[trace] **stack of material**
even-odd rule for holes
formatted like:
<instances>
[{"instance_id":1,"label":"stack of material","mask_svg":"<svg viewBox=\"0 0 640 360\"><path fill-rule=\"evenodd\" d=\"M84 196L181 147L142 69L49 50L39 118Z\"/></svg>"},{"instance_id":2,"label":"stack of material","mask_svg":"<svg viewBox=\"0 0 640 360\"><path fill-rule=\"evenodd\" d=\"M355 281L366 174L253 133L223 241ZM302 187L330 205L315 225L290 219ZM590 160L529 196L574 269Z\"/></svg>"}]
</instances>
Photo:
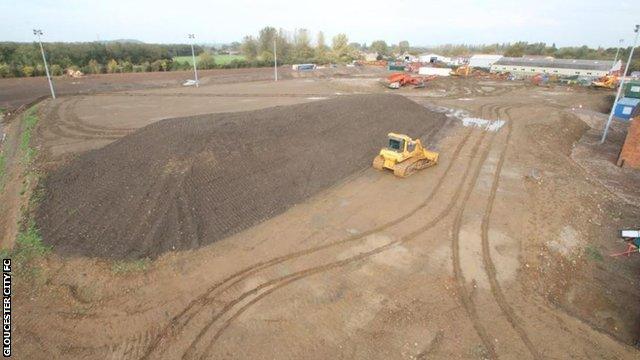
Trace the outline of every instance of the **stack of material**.
<instances>
[{"instance_id":1,"label":"stack of material","mask_svg":"<svg viewBox=\"0 0 640 360\"><path fill-rule=\"evenodd\" d=\"M84 74L79 70L67 69L66 71L66 75L70 77L77 78L79 78L83 76Z\"/></svg>"},{"instance_id":2,"label":"stack of material","mask_svg":"<svg viewBox=\"0 0 640 360\"><path fill-rule=\"evenodd\" d=\"M640 169L640 107L636 108L627 133L626 139L617 162L617 166L622 166Z\"/></svg>"}]
</instances>

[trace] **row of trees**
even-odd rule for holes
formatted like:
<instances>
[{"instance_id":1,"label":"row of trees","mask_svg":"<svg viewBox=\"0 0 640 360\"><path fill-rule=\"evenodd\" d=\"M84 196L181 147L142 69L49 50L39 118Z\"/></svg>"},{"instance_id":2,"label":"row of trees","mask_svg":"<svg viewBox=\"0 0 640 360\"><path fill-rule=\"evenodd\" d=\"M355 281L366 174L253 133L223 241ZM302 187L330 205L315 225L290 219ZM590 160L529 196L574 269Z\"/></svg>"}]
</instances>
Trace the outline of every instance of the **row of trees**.
<instances>
[{"instance_id":1,"label":"row of trees","mask_svg":"<svg viewBox=\"0 0 640 360\"><path fill-rule=\"evenodd\" d=\"M361 57L361 52L377 52L381 58L411 50L408 41L402 41L395 45L389 45L383 40L373 41L370 46L365 43L350 42L346 34L341 33L332 37L329 44L322 31L318 32L314 40L306 29L299 29L291 33L281 29L277 30L273 27L264 27L257 36L245 36L240 46L242 54L249 60L255 59L266 62L274 62L274 42L276 46L278 62L286 64L314 62L319 64L332 63L345 63Z\"/></svg>"},{"instance_id":2,"label":"row of trees","mask_svg":"<svg viewBox=\"0 0 640 360\"><path fill-rule=\"evenodd\" d=\"M320 63L344 63L358 58L357 48L349 43L347 35L339 34L331 38L331 46L328 45L323 32L319 32L313 45L311 36L306 29L300 29L290 34L282 30L278 31L273 27L266 27L259 31L258 37L245 36L240 47L242 54L250 61L255 60L272 63L274 59L274 45L275 43L278 62L287 64L311 62Z\"/></svg>"},{"instance_id":3,"label":"row of trees","mask_svg":"<svg viewBox=\"0 0 640 360\"><path fill-rule=\"evenodd\" d=\"M558 48L555 44L549 45L543 42L531 43L526 42L485 44L480 45L450 44L434 47L410 47L409 41L401 41L397 44L388 44L383 40L376 40L369 45L350 42L345 34L338 34L332 38L331 46L327 46L324 34L320 31L313 42L307 30L301 29L290 34L282 30L278 31L272 27L266 27L259 31L258 37L246 36L241 45L241 51L249 59L257 59L267 62L273 62L273 45L275 40L277 47L279 63L302 63L306 62L325 63L340 63L349 61L360 57L360 52L377 52L380 58L392 57L406 52L416 55L422 52L433 52L448 56L466 56L476 53L501 54L512 57L520 57L524 55L537 55L552 56L556 58L593 59L612 60L616 54L617 48L564 47ZM636 51L629 71L640 71L640 51ZM631 47L620 50L619 59L627 59Z\"/></svg>"},{"instance_id":4,"label":"row of trees","mask_svg":"<svg viewBox=\"0 0 640 360\"><path fill-rule=\"evenodd\" d=\"M55 76L61 75L68 69L81 71L87 74L189 70L193 67L190 61L175 61L176 57L185 56L190 59L191 53L191 46L187 44L147 44L136 42L110 42L106 43L93 42L89 43L44 43L51 74ZM39 45L35 43L0 42L0 77L20 77L41 76L45 75L45 70L42 60ZM197 55L198 69L230 68L269 66L272 64L258 59L245 60L238 59L222 64L215 62L216 52L224 54L230 51L237 51L240 47L240 43L235 42L215 48L196 45L194 49Z\"/></svg>"},{"instance_id":5,"label":"row of trees","mask_svg":"<svg viewBox=\"0 0 640 360\"><path fill-rule=\"evenodd\" d=\"M277 48L278 63L283 64L315 62L320 64L331 63L345 63L361 57L361 52L374 52L385 58L406 52L414 54L427 51L449 56L461 56L476 53L492 53L518 57L524 55L546 55L559 58L596 59L614 59L617 48L559 47L554 44L520 42L482 45L449 44L430 48L410 47L409 41L401 41L397 44L388 44L383 40L373 41L370 45L350 42L346 34L336 34L329 41L321 31L313 38L306 29L289 32L266 26L255 36L246 36L241 43L236 42L224 45L217 49L196 45L195 50L198 55L198 68L205 69L224 67L245 67L272 66L274 57L274 41ZM87 74L126 72L169 71L190 69L191 65L188 61L175 61L176 56L187 56L191 54L190 44L147 44L136 42L93 42L89 43L45 43L51 73L55 76L60 75L67 69L79 70ZM45 73L38 43L0 42L0 77L41 76ZM216 52L239 51L245 56L245 60L238 59L223 65L214 62ZM630 70L640 72L640 51L636 51ZM620 58L627 59L630 48L621 50Z\"/></svg>"},{"instance_id":6,"label":"row of trees","mask_svg":"<svg viewBox=\"0 0 640 360\"><path fill-rule=\"evenodd\" d=\"M150 71L164 71L181 69L184 64L174 64L172 59L176 56L191 55L190 45L180 44L149 44L129 42L111 42L105 43L91 42L89 43L49 43L45 44L48 60L52 74L59 75L66 69L80 70L87 73ZM27 43L1 42L0 47L0 77L39 76L44 74L44 68L38 43ZM196 50L201 53L204 49L197 45Z\"/></svg>"}]
</instances>

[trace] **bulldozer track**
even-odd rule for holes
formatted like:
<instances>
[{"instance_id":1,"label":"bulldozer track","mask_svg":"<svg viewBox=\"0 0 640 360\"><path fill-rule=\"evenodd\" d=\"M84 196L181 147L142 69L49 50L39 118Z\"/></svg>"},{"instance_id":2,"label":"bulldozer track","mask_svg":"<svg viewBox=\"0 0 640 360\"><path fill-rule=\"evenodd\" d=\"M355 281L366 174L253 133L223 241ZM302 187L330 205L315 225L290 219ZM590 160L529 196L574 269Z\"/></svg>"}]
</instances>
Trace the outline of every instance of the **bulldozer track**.
<instances>
[{"instance_id":1,"label":"bulldozer track","mask_svg":"<svg viewBox=\"0 0 640 360\"><path fill-rule=\"evenodd\" d=\"M150 345L142 358L150 358L151 355L162 342L171 335L181 331L200 310L190 311L197 307L203 308L214 300L209 297L226 284L228 285L219 291L223 291L237 284L257 272L280 263L342 244L359 240L398 224L408 218L416 211L425 207L435 195L436 191L444 182L448 173L457 159L460 152L468 140L473 131L468 129L462 141L460 142L452 155L450 163L430 194L423 202L410 211L399 217L382 225L356 235L334 242L274 258L270 260L258 263L241 270L214 284L205 292L193 301L178 314L174 316L167 326L158 334Z\"/></svg>"},{"instance_id":2,"label":"bulldozer track","mask_svg":"<svg viewBox=\"0 0 640 360\"><path fill-rule=\"evenodd\" d=\"M74 108L80 99L70 98L61 100L53 105L50 112L51 119L45 129L62 138L81 140L101 139L116 140L131 132L134 129L122 128L111 128L96 126L83 122L75 113Z\"/></svg>"},{"instance_id":3,"label":"bulldozer track","mask_svg":"<svg viewBox=\"0 0 640 360\"><path fill-rule=\"evenodd\" d=\"M503 109L507 119L507 135L504 149L500 155L493 179L488 201L483 216L481 226L482 252L482 256L485 273L487 274L492 295L505 317L534 359L542 359L544 358L530 339L519 318L507 300L500 284L497 278L497 273L491 255L489 236L490 220L494 202L500 183L500 174L506 158L506 154L509 144L513 129L511 111L514 106ZM582 321L583 320L571 314L569 315ZM619 339L615 339L622 343Z\"/></svg>"},{"instance_id":4,"label":"bulldozer track","mask_svg":"<svg viewBox=\"0 0 640 360\"><path fill-rule=\"evenodd\" d=\"M440 329L436 334L425 349L415 356L415 360L427 360L431 358L438 350L444 338L444 331Z\"/></svg>"},{"instance_id":5,"label":"bulldozer track","mask_svg":"<svg viewBox=\"0 0 640 360\"><path fill-rule=\"evenodd\" d=\"M528 336L516 314L506 299L505 295L497 278L495 266L492 259L489 241L489 230L492 211L498 189L500 185L500 176L510 142L513 129L512 119L507 108L505 113L507 120L507 133L504 148L500 155L493 178L492 186L482 220L481 227L482 249L482 256L485 272L488 276L491 292L497 303L510 324L514 329L534 359L542 359L542 357Z\"/></svg>"},{"instance_id":6,"label":"bulldozer track","mask_svg":"<svg viewBox=\"0 0 640 360\"><path fill-rule=\"evenodd\" d=\"M116 96L139 97L202 97L206 98L215 97L232 97L245 98L249 97L268 98L280 97L293 98L322 97L322 98L335 97L336 95L332 93L307 93L303 94L289 93L265 94L255 93L226 93L222 94L210 93L170 93L166 94L160 93L143 93L122 92L111 94L107 93L98 95L105 96Z\"/></svg>"},{"instance_id":7,"label":"bulldozer track","mask_svg":"<svg viewBox=\"0 0 640 360\"><path fill-rule=\"evenodd\" d=\"M497 358L497 354L493 342L487 332L478 315L475 305L469 292L466 287L465 281L460 262L459 239L459 234L461 229L464 212L468 201L472 193L478 179L483 166L490 152L491 146L489 146L486 151L482 153L479 164L475 169L469 182L469 186L464 196L461 204L455 216L452 229L452 239L451 243L452 251L452 259L453 271L457 293L460 301L464 309L471 321L476 332L480 338L486 350L493 359ZM497 133L491 134L490 144L493 143ZM494 110L497 115L498 112L496 106Z\"/></svg>"},{"instance_id":8,"label":"bulldozer track","mask_svg":"<svg viewBox=\"0 0 640 360\"><path fill-rule=\"evenodd\" d=\"M505 116L507 131L504 146L499 156L499 160L493 175L492 185L483 216L481 225L482 255L484 270L489 280L492 295L501 311L518 336L534 359L542 359L542 357L524 329L522 322L517 316L505 297L497 277L494 263L491 257L488 234L491 214L499 185L500 174L506 158L507 151L513 130L512 117L510 113L513 106L501 108L496 108L496 116L502 111ZM498 358L493 342L480 319L471 295L465 286L465 281L460 264L459 243L459 235L462 224L462 220L466 204L478 179L480 173L477 171L472 179L472 184L455 219L453 228L452 257L457 290L462 303L485 347L492 358Z\"/></svg>"},{"instance_id":9,"label":"bulldozer track","mask_svg":"<svg viewBox=\"0 0 640 360\"><path fill-rule=\"evenodd\" d=\"M213 336L203 352L202 357L209 353L212 347L223 333L231 324L235 319L256 303L273 292L303 278L360 261L382 252L398 245L406 243L414 239L419 235L434 227L449 214L461 193L464 186L465 180L472 166L467 166L460 182L453 196L453 199L448 203L447 207L443 210L427 223L396 240L381 246L346 259L293 273L286 276L268 281L242 294L238 297L225 305L221 311L214 316L195 338L183 356L183 358L188 359L193 358L192 354L198 343L209 331L215 322L228 312L236 305L248 297L256 294L265 288L266 290L255 297L242 306L222 324ZM477 153L484 139L485 132L482 132L472 151L472 155ZM485 150L486 155L491 148L490 143ZM476 165L481 168L482 163ZM436 189L434 186L434 193Z\"/></svg>"}]
</instances>

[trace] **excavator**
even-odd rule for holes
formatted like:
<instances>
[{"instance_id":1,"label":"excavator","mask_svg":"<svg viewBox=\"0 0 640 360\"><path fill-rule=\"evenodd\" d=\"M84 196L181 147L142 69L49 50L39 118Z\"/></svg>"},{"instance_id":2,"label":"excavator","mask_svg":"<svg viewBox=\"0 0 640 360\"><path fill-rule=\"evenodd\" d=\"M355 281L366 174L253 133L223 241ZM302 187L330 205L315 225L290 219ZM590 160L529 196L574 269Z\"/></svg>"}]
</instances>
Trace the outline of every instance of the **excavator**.
<instances>
[{"instance_id":1,"label":"excavator","mask_svg":"<svg viewBox=\"0 0 640 360\"><path fill-rule=\"evenodd\" d=\"M619 80L618 76L614 75L606 75L596 80L598 81L594 81L590 84L594 87L601 88L614 89L617 87Z\"/></svg>"},{"instance_id":2,"label":"excavator","mask_svg":"<svg viewBox=\"0 0 640 360\"><path fill-rule=\"evenodd\" d=\"M417 87L424 87L424 83L425 79L421 77L415 77L408 74L402 73L396 73L387 77L387 86L392 89L398 89L403 86L408 85L413 85Z\"/></svg>"},{"instance_id":3,"label":"excavator","mask_svg":"<svg viewBox=\"0 0 640 360\"><path fill-rule=\"evenodd\" d=\"M394 133L388 133L388 146L380 150L379 154L374 158L372 166L378 170L388 169L393 171L395 176L405 178L419 170L433 166L437 164L439 155L437 152L430 151L423 147L422 142L418 139L413 139L406 135Z\"/></svg>"}]
</instances>

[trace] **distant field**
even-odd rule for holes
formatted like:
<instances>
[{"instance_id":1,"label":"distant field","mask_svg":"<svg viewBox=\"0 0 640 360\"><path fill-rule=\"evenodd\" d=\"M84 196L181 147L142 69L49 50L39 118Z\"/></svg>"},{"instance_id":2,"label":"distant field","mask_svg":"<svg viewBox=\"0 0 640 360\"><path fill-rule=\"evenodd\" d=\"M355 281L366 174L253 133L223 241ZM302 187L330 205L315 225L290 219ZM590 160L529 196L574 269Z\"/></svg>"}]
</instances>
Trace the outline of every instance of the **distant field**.
<instances>
[{"instance_id":1,"label":"distant field","mask_svg":"<svg viewBox=\"0 0 640 360\"><path fill-rule=\"evenodd\" d=\"M224 65L229 63L233 60L243 60L246 58L242 55L213 55L214 60L216 64ZM190 56L179 56L173 58L174 61L183 62L187 62L192 65L192 57Z\"/></svg>"}]
</instances>

